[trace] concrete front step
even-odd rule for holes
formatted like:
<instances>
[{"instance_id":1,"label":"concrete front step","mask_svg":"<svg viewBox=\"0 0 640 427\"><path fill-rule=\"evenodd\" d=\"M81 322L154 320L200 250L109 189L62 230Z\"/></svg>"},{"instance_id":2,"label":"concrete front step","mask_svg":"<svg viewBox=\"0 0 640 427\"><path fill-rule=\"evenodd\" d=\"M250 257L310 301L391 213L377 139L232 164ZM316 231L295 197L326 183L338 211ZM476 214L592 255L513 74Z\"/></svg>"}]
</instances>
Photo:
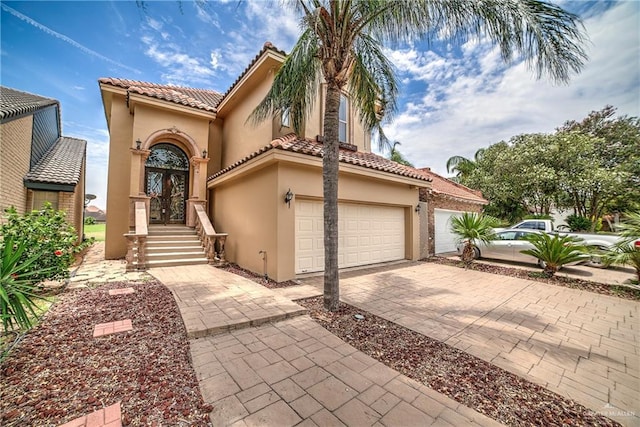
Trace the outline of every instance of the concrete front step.
<instances>
[{"instance_id":1,"label":"concrete front step","mask_svg":"<svg viewBox=\"0 0 640 427\"><path fill-rule=\"evenodd\" d=\"M179 245L147 245L146 250L147 254L169 253L176 252L189 252L204 253L203 248L199 241L192 244L184 244L183 243Z\"/></svg>"},{"instance_id":2,"label":"concrete front step","mask_svg":"<svg viewBox=\"0 0 640 427\"><path fill-rule=\"evenodd\" d=\"M166 267L184 265L190 265L207 264L208 260L206 256L199 237L194 229L183 225L150 225L146 248L146 259L148 268Z\"/></svg>"},{"instance_id":3,"label":"concrete front step","mask_svg":"<svg viewBox=\"0 0 640 427\"><path fill-rule=\"evenodd\" d=\"M173 260L177 261L182 260L198 258L206 259L204 251L201 250L197 251L171 252L149 253L148 251L146 257L147 261L164 260Z\"/></svg>"},{"instance_id":4,"label":"concrete front step","mask_svg":"<svg viewBox=\"0 0 640 427\"><path fill-rule=\"evenodd\" d=\"M151 268L170 267L188 265L197 265L208 264L208 260L205 258L196 257L194 258L190 258L175 260L177 259L169 260L147 260L147 268Z\"/></svg>"}]
</instances>

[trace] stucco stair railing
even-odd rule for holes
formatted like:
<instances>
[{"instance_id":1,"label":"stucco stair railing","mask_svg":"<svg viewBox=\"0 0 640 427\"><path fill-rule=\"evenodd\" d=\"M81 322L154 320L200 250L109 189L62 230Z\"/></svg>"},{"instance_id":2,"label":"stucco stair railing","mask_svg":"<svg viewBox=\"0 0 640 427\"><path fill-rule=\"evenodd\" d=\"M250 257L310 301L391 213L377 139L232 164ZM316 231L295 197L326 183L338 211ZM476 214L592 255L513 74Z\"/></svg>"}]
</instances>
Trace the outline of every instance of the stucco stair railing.
<instances>
[{"instance_id":1,"label":"stucco stair railing","mask_svg":"<svg viewBox=\"0 0 640 427\"><path fill-rule=\"evenodd\" d=\"M135 227L133 231L124 235L127 240L126 269L127 271L142 270L147 270L146 259L146 246L148 234L147 216L145 202L135 202L135 210L134 214L135 222Z\"/></svg>"},{"instance_id":2,"label":"stucco stair railing","mask_svg":"<svg viewBox=\"0 0 640 427\"><path fill-rule=\"evenodd\" d=\"M196 217L196 231L202 242L205 252L210 264L213 264L219 266L228 264L225 258L225 244L228 233L217 233L212 224L202 205L195 205ZM217 245L217 252L216 249L216 243Z\"/></svg>"}]
</instances>

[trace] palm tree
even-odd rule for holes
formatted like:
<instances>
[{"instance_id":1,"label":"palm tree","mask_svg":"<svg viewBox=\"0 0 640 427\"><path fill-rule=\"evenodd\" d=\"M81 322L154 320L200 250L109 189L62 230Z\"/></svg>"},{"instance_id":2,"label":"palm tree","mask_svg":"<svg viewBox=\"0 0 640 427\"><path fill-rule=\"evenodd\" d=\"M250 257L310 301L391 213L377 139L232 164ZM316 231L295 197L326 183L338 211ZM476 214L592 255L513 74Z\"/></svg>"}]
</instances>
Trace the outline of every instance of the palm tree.
<instances>
[{"instance_id":1,"label":"palm tree","mask_svg":"<svg viewBox=\"0 0 640 427\"><path fill-rule=\"evenodd\" d=\"M389 159L395 162L408 166L413 167L413 164L406 159L396 148L397 145L401 145L400 141L395 141L392 146L391 148L390 155Z\"/></svg>"},{"instance_id":2,"label":"palm tree","mask_svg":"<svg viewBox=\"0 0 640 427\"><path fill-rule=\"evenodd\" d=\"M636 271L637 279L640 283L640 246L636 245L640 238L640 212L626 214L627 220L619 225L620 236L621 238L615 245L608 250L604 260L609 262L621 265L631 265Z\"/></svg>"},{"instance_id":3,"label":"palm tree","mask_svg":"<svg viewBox=\"0 0 640 427\"><path fill-rule=\"evenodd\" d=\"M583 260L589 256L586 252L586 248L578 243L582 239L567 235L552 235L544 233L532 233L525 238L534 245L534 249L526 249L519 252L536 257L540 262L545 274L550 277L554 275L563 265Z\"/></svg>"},{"instance_id":4,"label":"palm tree","mask_svg":"<svg viewBox=\"0 0 640 427\"><path fill-rule=\"evenodd\" d=\"M467 264L471 264L476 257L476 250L478 243L482 242L487 244L493 239L495 234L493 229L498 223L498 219L486 215L475 213L465 212L460 216L451 218L451 231L456 234L458 243L464 243L463 251L460 258Z\"/></svg>"},{"instance_id":5,"label":"palm tree","mask_svg":"<svg viewBox=\"0 0 640 427\"><path fill-rule=\"evenodd\" d=\"M314 107L318 89L326 85L323 130L323 175L325 264L324 273L324 306L329 310L337 309L339 300L338 257L338 203L339 107L341 94L348 93L366 129L377 129L392 117L396 109L397 84L392 65L383 53L382 44L411 40L417 37L436 39L444 37L459 43L485 36L499 45L504 61L510 60L517 54L531 65L539 78L543 73L558 81L567 81L571 73L581 70L586 56L581 45L583 41L578 17L553 4L537 0L508 0L477 2L466 0L425 0L401 1L369 0L298 0L288 2L301 16L301 35L277 73L268 94L251 114L255 123L281 115L283 111L289 110L293 128L300 134L305 119Z\"/></svg>"},{"instance_id":6,"label":"palm tree","mask_svg":"<svg viewBox=\"0 0 640 427\"><path fill-rule=\"evenodd\" d=\"M448 173L456 172L455 181L460 183L464 182L478 166L478 162L481 160L485 150L484 148L481 148L476 151L473 161L462 156L453 156L447 160L446 168Z\"/></svg>"}]
</instances>

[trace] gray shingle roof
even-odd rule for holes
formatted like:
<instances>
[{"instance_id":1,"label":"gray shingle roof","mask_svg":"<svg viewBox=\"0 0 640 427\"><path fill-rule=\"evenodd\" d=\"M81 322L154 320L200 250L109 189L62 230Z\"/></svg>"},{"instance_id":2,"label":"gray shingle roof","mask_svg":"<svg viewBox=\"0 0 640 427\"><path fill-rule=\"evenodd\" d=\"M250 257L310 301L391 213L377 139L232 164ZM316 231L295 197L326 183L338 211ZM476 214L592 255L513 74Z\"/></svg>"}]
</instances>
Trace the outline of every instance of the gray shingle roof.
<instances>
[{"instance_id":1,"label":"gray shingle roof","mask_svg":"<svg viewBox=\"0 0 640 427\"><path fill-rule=\"evenodd\" d=\"M57 100L29 93L16 90L8 87L0 86L0 120L4 121L6 119L21 116L25 114L30 113L49 106L60 104Z\"/></svg>"},{"instance_id":2,"label":"gray shingle roof","mask_svg":"<svg viewBox=\"0 0 640 427\"><path fill-rule=\"evenodd\" d=\"M79 139L68 137L60 137L52 147L32 169L27 174L24 179L25 183L39 183L56 184L66 186L75 186L79 182L86 151L86 141Z\"/></svg>"}]
</instances>

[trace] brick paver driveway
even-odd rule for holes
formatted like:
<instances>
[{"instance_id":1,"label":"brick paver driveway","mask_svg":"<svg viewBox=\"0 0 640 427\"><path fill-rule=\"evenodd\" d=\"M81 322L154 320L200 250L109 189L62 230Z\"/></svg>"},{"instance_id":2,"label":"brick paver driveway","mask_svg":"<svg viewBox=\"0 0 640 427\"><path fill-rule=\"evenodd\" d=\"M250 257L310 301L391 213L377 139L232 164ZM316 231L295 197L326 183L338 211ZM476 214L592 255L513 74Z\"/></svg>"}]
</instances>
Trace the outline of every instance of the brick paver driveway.
<instances>
[{"instance_id":1,"label":"brick paver driveway","mask_svg":"<svg viewBox=\"0 0 640 427\"><path fill-rule=\"evenodd\" d=\"M341 300L465 351L574 400L625 425L640 425L640 356L638 351L640 303L603 295L520 279L429 263L419 263L400 268L341 279ZM304 281L317 286L318 278Z\"/></svg>"}]
</instances>

